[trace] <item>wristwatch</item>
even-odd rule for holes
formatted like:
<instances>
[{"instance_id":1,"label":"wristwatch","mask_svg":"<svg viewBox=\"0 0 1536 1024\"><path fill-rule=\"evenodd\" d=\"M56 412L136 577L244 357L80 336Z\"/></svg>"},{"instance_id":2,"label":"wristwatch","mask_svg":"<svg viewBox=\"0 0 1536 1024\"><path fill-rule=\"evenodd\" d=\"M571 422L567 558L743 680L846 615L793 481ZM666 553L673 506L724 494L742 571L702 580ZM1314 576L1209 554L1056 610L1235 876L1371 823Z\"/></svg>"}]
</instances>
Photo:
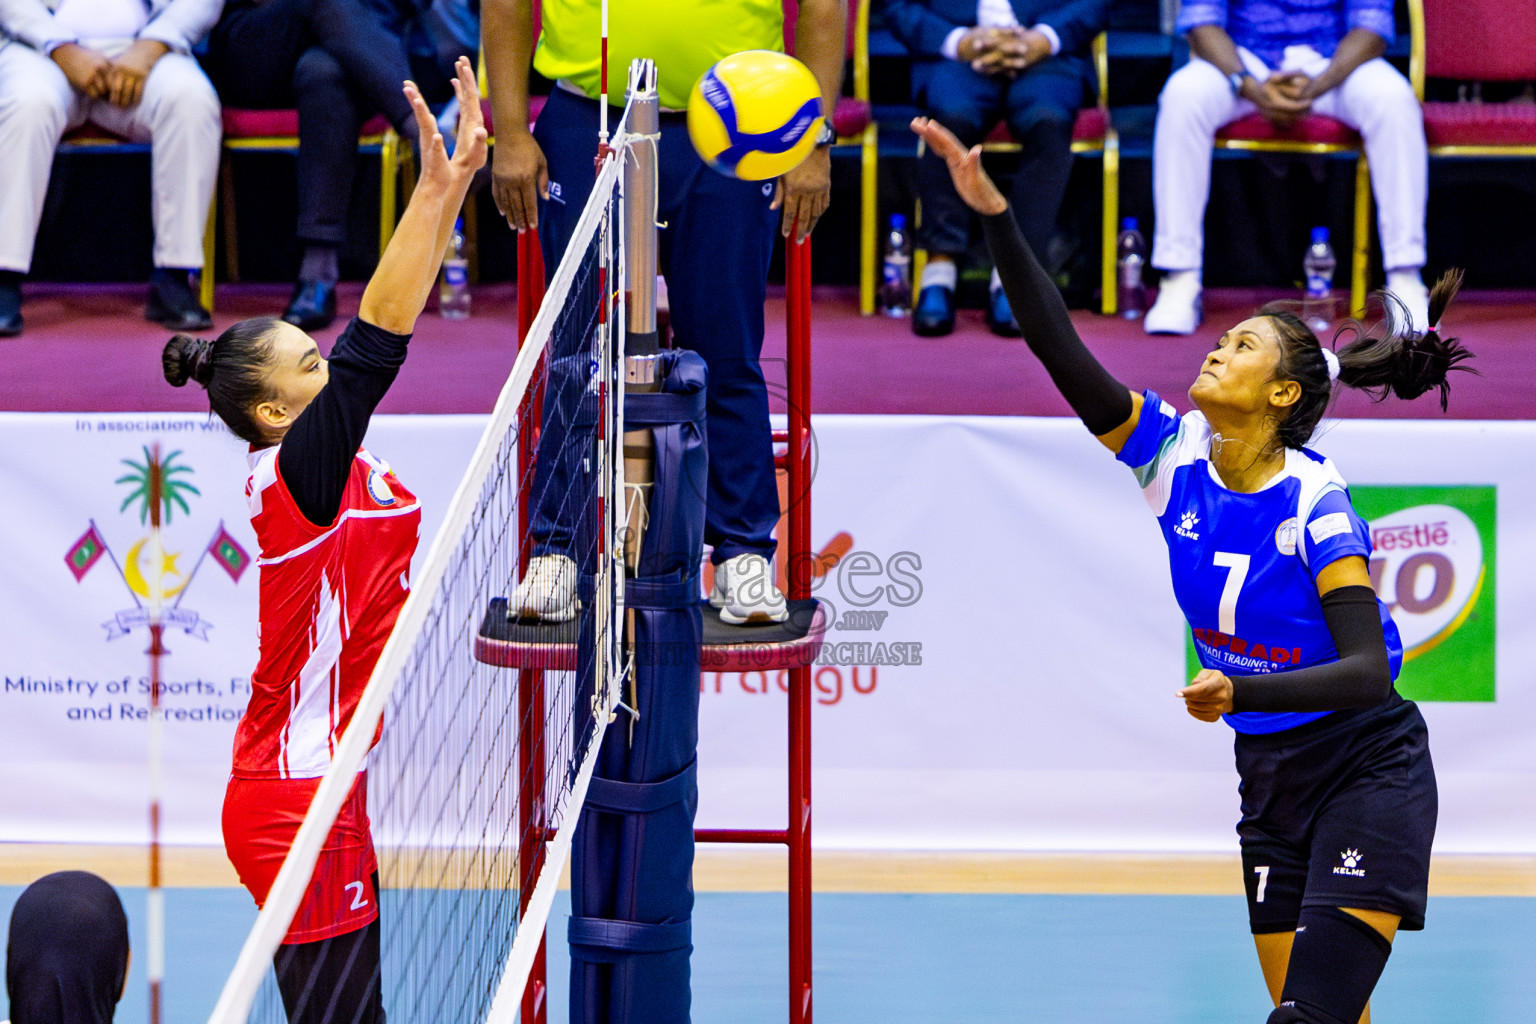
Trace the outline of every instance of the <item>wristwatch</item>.
<instances>
[{"instance_id":1,"label":"wristwatch","mask_svg":"<svg viewBox=\"0 0 1536 1024\"><path fill-rule=\"evenodd\" d=\"M829 119L823 118L821 121L821 126L816 137L815 145L818 147L823 147L832 145L836 141L837 135Z\"/></svg>"},{"instance_id":2,"label":"wristwatch","mask_svg":"<svg viewBox=\"0 0 1536 1024\"><path fill-rule=\"evenodd\" d=\"M1227 76L1232 92L1234 96L1241 94L1243 83L1245 79L1251 77L1246 70L1239 70L1234 72Z\"/></svg>"}]
</instances>

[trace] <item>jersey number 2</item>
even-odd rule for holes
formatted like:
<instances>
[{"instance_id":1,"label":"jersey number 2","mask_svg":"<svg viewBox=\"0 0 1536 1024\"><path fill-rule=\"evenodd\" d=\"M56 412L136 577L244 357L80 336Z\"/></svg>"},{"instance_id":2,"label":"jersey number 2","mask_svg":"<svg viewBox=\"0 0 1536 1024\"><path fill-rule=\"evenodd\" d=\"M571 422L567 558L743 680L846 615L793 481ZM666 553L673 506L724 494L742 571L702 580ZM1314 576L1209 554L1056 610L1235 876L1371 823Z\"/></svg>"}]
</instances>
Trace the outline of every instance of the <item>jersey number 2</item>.
<instances>
[{"instance_id":1,"label":"jersey number 2","mask_svg":"<svg viewBox=\"0 0 1536 1024\"><path fill-rule=\"evenodd\" d=\"M1219 600L1218 613L1218 630L1231 637L1237 634L1235 621L1238 596L1249 569L1251 556L1224 552L1216 552L1213 559L1215 566L1228 568L1228 574Z\"/></svg>"},{"instance_id":2,"label":"jersey number 2","mask_svg":"<svg viewBox=\"0 0 1536 1024\"><path fill-rule=\"evenodd\" d=\"M369 903L363 896L365 889L364 883L360 881L345 884L344 890L349 891L355 890L352 903L348 909L353 910L365 909Z\"/></svg>"}]
</instances>

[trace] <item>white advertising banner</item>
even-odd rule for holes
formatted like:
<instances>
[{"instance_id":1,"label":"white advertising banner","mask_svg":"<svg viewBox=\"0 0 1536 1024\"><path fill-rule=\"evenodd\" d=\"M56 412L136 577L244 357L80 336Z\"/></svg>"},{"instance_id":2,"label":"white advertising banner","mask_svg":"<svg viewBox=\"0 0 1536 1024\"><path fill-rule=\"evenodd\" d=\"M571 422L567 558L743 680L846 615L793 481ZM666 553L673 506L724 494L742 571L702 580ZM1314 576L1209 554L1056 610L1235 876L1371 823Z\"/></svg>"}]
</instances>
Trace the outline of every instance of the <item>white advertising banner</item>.
<instances>
[{"instance_id":1,"label":"white advertising banner","mask_svg":"<svg viewBox=\"0 0 1536 1024\"><path fill-rule=\"evenodd\" d=\"M817 417L813 547L821 554L816 589L834 618L815 682L815 841L824 847L1103 850L1234 850L1237 803L1229 729L1192 720L1173 693L1188 679L1187 631L1172 597L1162 539L1131 477L1073 420L1035 418ZM141 609L152 572L173 595L164 674L168 686L166 834L170 842L216 844L232 734L256 651L254 539L243 509L244 448L204 416L177 414L0 414L0 567L0 839L136 843L145 837L146 636ZM1335 424L1315 445L1338 462L1376 536L1372 573L1411 650L1399 687L1424 705L1441 789L1441 852L1536 852L1535 575L1523 570L1536 556L1536 424L1351 420ZM782 828L786 817L784 675L706 672L702 680L700 825ZM378 416L367 442L423 499L424 552L479 433L481 417ZM157 441L170 462L173 497L163 562L153 567L144 549L143 449Z\"/></svg>"}]
</instances>

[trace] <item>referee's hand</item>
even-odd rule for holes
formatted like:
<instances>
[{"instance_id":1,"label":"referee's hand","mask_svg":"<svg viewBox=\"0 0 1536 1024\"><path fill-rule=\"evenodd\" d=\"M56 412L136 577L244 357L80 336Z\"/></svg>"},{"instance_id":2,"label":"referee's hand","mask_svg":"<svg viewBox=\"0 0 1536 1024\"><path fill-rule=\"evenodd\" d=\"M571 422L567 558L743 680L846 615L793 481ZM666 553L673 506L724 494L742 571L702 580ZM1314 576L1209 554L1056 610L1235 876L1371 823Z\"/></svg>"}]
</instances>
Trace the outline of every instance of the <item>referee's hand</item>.
<instances>
[{"instance_id":1,"label":"referee's hand","mask_svg":"<svg viewBox=\"0 0 1536 1024\"><path fill-rule=\"evenodd\" d=\"M771 206L772 210L783 207L782 234L787 239L794 231L796 243L803 242L830 204L830 147L816 147L802 162L779 179Z\"/></svg>"},{"instance_id":2,"label":"referee's hand","mask_svg":"<svg viewBox=\"0 0 1536 1024\"><path fill-rule=\"evenodd\" d=\"M1233 687L1230 679L1218 670L1203 669L1194 678L1190 685L1178 691L1177 695L1186 701L1186 709L1190 715L1201 721L1210 723L1218 721L1223 714L1233 712Z\"/></svg>"},{"instance_id":3,"label":"referee's hand","mask_svg":"<svg viewBox=\"0 0 1536 1024\"><path fill-rule=\"evenodd\" d=\"M505 217L513 231L536 230L538 223L538 199L549 199L549 180L547 162L542 150L529 131L509 131L499 138L492 152L492 195L499 212Z\"/></svg>"}]
</instances>

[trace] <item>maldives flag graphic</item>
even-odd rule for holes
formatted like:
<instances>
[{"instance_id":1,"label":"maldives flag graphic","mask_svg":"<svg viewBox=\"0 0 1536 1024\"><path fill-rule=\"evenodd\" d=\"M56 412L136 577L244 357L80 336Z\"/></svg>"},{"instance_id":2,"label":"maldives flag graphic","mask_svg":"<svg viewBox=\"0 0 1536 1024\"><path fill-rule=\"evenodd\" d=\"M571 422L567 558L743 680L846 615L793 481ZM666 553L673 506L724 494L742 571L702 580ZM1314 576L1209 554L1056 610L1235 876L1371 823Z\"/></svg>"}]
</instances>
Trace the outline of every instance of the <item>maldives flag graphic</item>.
<instances>
[{"instance_id":1,"label":"maldives flag graphic","mask_svg":"<svg viewBox=\"0 0 1536 1024\"><path fill-rule=\"evenodd\" d=\"M207 550L236 583L251 562L250 556L228 532L221 521L218 529Z\"/></svg>"},{"instance_id":2,"label":"maldives flag graphic","mask_svg":"<svg viewBox=\"0 0 1536 1024\"><path fill-rule=\"evenodd\" d=\"M88 530L74 543L65 556L65 562L76 579L79 583L105 552L107 548L93 521Z\"/></svg>"}]
</instances>

